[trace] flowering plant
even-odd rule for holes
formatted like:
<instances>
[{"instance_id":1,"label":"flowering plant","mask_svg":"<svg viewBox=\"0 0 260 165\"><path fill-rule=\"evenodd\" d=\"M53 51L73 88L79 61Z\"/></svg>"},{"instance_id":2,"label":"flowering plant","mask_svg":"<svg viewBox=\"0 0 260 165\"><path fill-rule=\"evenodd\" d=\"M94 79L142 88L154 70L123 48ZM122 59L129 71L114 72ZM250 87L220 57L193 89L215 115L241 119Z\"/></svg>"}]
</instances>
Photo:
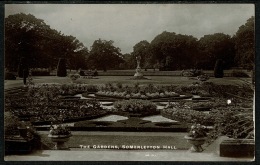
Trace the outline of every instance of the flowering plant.
<instances>
[{"instance_id":1,"label":"flowering plant","mask_svg":"<svg viewBox=\"0 0 260 165\"><path fill-rule=\"evenodd\" d=\"M57 127L51 126L50 135L71 135L71 133L67 126L66 126L59 124L60 125L55 126Z\"/></svg>"},{"instance_id":2,"label":"flowering plant","mask_svg":"<svg viewBox=\"0 0 260 165\"><path fill-rule=\"evenodd\" d=\"M146 114L147 113L153 113L157 111L156 109L156 105L152 102L147 100L131 99L130 100L126 100L118 101L114 102L114 107L120 112L121 110L121 112L138 113Z\"/></svg>"},{"instance_id":3,"label":"flowering plant","mask_svg":"<svg viewBox=\"0 0 260 165\"><path fill-rule=\"evenodd\" d=\"M206 127L202 125L198 124L195 124L191 126L191 129L188 135L189 137L198 138L202 138L207 136L206 129Z\"/></svg>"}]
</instances>

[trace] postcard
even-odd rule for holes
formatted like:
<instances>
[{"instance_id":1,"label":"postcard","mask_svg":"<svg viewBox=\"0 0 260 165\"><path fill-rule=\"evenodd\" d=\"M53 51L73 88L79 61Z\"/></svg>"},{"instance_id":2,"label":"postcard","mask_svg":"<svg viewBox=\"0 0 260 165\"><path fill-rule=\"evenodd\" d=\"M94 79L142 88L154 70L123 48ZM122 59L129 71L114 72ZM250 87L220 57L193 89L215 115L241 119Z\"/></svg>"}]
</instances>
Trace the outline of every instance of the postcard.
<instances>
[{"instance_id":1,"label":"postcard","mask_svg":"<svg viewBox=\"0 0 260 165\"><path fill-rule=\"evenodd\" d=\"M5 74L4 87L4 127L5 161L200 161L254 161L255 152L255 4L214 4L148 3L130 4L124 3L112 4L51 4L17 3L15 4L5 4L4 31Z\"/></svg>"}]
</instances>

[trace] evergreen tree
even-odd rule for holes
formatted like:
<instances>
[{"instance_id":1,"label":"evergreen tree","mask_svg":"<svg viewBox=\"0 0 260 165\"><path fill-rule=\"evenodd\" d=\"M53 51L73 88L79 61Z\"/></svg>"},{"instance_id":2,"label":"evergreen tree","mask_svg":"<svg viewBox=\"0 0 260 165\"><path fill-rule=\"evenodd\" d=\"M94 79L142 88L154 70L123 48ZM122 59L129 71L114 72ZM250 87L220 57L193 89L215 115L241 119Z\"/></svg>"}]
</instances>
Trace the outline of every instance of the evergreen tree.
<instances>
[{"instance_id":1,"label":"evergreen tree","mask_svg":"<svg viewBox=\"0 0 260 165\"><path fill-rule=\"evenodd\" d=\"M66 77L67 75L66 67L66 63L65 59L61 58L60 57L59 62L57 68L57 76L60 77Z\"/></svg>"},{"instance_id":2,"label":"evergreen tree","mask_svg":"<svg viewBox=\"0 0 260 165\"><path fill-rule=\"evenodd\" d=\"M214 70L214 74L215 78L223 78L224 74L223 69L223 61L220 59L219 58L216 62Z\"/></svg>"}]
</instances>

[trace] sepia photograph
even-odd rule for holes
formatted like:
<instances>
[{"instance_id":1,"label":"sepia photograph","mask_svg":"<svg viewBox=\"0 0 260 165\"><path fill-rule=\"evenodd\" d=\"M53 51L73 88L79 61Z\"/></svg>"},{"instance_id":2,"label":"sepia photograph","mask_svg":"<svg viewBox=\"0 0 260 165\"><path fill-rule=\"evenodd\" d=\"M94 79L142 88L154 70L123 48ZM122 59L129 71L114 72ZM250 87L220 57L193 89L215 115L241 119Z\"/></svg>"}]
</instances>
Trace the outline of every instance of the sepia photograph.
<instances>
[{"instance_id":1,"label":"sepia photograph","mask_svg":"<svg viewBox=\"0 0 260 165\"><path fill-rule=\"evenodd\" d=\"M235 3L222 4L218 3L192 4L171 3L163 4L158 3L128 4L43 4L17 3L4 5L4 125L4 161L13 161L159 161L172 162L176 161L249 162L255 161L255 5L248 3L239 4Z\"/></svg>"}]
</instances>

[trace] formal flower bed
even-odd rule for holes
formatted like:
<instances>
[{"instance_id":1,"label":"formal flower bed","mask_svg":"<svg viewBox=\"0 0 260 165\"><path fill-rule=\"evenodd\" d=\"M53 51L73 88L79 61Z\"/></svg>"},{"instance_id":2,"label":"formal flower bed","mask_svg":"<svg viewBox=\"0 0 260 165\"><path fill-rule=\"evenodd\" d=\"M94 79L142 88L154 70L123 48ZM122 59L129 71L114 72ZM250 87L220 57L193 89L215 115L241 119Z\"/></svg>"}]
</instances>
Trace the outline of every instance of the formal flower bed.
<instances>
[{"instance_id":1,"label":"formal flower bed","mask_svg":"<svg viewBox=\"0 0 260 165\"><path fill-rule=\"evenodd\" d=\"M172 87L170 86L156 86L152 84L150 84L143 86L138 85L140 84L135 84L134 86L130 86L132 87L126 85L124 86L121 84L111 85L113 84L105 84L105 86L101 86L99 90L96 94L98 96L103 96L120 98L129 99L152 99L157 98L174 97L178 97L180 96L178 93L174 92Z\"/></svg>"},{"instance_id":2,"label":"formal flower bed","mask_svg":"<svg viewBox=\"0 0 260 165\"><path fill-rule=\"evenodd\" d=\"M220 124L219 121L225 120L221 123L226 123L230 121L235 122L237 118L234 119L230 116L236 117L236 114L245 114L244 109L249 109L252 108L252 102L248 101L247 102L235 97L231 99L232 104L227 105L227 98L230 99L230 95L225 95L225 92L229 92L239 97L248 98L246 99L252 98L252 90L246 86L229 86L217 85L205 82L206 83L195 83L191 85L178 87L174 86L156 86L152 84L144 85L135 84L134 86L123 85L119 83L115 85L109 84L101 86L71 84L67 85L53 84L41 84L29 86L28 93L24 98L18 96L6 97L6 104L5 110L10 111L15 115L23 119L27 118L29 120L34 123L40 123L56 121L62 112L64 121L73 121L88 119L98 117L110 113L120 114L121 113L127 115L131 114L144 116L159 113L156 109L156 105L145 99L160 97L179 97L179 93L189 93L202 90L214 96L210 102L196 102L182 101L169 104L166 109L161 110L162 115L171 119L190 124L196 123L214 126L214 130L219 134L229 134L232 136L242 137L248 134L252 128L251 120L248 120L252 115L247 118L243 118L239 116L241 122L236 125L243 123L243 120L248 121L243 125L232 131L233 125ZM72 95L76 93L86 92L90 93L97 92L111 97L115 96L119 97L130 98L125 100L115 102L114 106L115 108L111 110L106 110L95 100L79 100L81 99L71 100L61 99L62 95ZM211 107L211 112L208 113L192 110L196 107L204 107ZM246 112L250 114L250 110Z\"/></svg>"},{"instance_id":3,"label":"formal flower bed","mask_svg":"<svg viewBox=\"0 0 260 165\"><path fill-rule=\"evenodd\" d=\"M253 98L253 94L254 92L252 88L250 86L246 85L218 85L211 82L205 82L203 83L195 82L190 85L182 85L178 86L173 90L178 93L190 93L202 96L208 96L224 98L230 98L230 94L233 95L246 98Z\"/></svg>"},{"instance_id":4,"label":"formal flower bed","mask_svg":"<svg viewBox=\"0 0 260 165\"><path fill-rule=\"evenodd\" d=\"M124 112L131 114L141 114L142 116L147 115L152 115L156 113L159 113L156 108L157 108L155 104L153 102L146 100L135 99L132 99L128 100L116 101L114 104L114 108L113 113L122 113L120 112L126 113Z\"/></svg>"},{"instance_id":5,"label":"formal flower bed","mask_svg":"<svg viewBox=\"0 0 260 165\"><path fill-rule=\"evenodd\" d=\"M197 123L205 125L214 125L214 116L211 115L211 114L198 111L190 109L184 108L166 108L168 109L163 109L161 112L163 116L171 119L174 120L185 123L188 123L192 124Z\"/></svg>"},{"instance_id":6,"label":"formal flower bed","mask_svg":"<svg viewBox=\"0 0 260 165\"><path fill-rule=\"evenodd\" d=\"M29 86L28 95L34 97L47 97L51 99L56 99L61 95L75 95L75 94L88 92L91 93L96 92L98 91L98 87L94 85L80 84L35 84L37 85L33 85Z\"/></svg>"},{"instance_id":7,"label":"formal flower bed","mask_svg":"<svg viewBox=\"0 0 260 165\"><path fill-rule=\"evenodd\" d=\"M254 136L254 126L253 111L251 110L245 110L234 107L228 107L224 109L214 109L211 113L212 116L214 116L214 128L210 135L210 136L215 138L222 135L226 135L232 138L253 138Z\"/></svg>"},{"instance_id":8,"label":"formal flower bed","mask_svg":"<svg viewBox=\"0 0 260 165\"><path fill-rule=\"evenodd\" d=\"M92 91L94 89L93 86L81 86L81 85L71 88L67 88L67 86L57 85L56 84L50 85L45 84L41 85L37 85L29 87L29 91L27 95L24 96L24 98L15 98L9 97L7 103L5 110L9 111L22 120L30 120L34 124L48 124L52 121L56 120L59 116L62 111L62 113L65 121L71 122L77 120L89 119L101 116L107 113L101 106L99 102L95 100L65 100L61 99L61 93L67 90L63 89L75 89L79 90L82 88L88 91ZM70 91L75 92L76 90L72 90Z\"/></svg>"},{"instance_id":9,"label":"formal flower bed","mask_svg":"<svg viewBox=\"0 0 260 165\"><path fill-rule=\"evenodd\" d=\"M56 107L42 107L40 111L39 110L40 108L34 110L36 111L29 111L30 115L32 113L38 113L29 119L35 124L43 122L47 122L49 123L58 119L61 113L65 122L70 122L79 120L90 119L97 117L99 117L107 114L107 111L103 109L99 103L95 100L72 100L68 101L60 101L59 104L56 104Z\"/></svg>"},{"instance_id":10,"label":"formal flower bed","mask_svg":"<svg viewBox=\"0 0 260 165\"><path fill-rule=\"evenodd\" d=\"M217 107L213 108L210 112L206 113L198 111L193 110L189 108L183 108L183 105L182 108L174 107L168 108L162 110L162 115L168 118L178 121L186 123L195 124L199 124L209 126L213 126L208 136L210 141L214 140L218 137L224 135L228 136L232 138L254 138L254 132L253 109L245 109L235 106L227 106Z\"/></svg>"}]
</instances>

